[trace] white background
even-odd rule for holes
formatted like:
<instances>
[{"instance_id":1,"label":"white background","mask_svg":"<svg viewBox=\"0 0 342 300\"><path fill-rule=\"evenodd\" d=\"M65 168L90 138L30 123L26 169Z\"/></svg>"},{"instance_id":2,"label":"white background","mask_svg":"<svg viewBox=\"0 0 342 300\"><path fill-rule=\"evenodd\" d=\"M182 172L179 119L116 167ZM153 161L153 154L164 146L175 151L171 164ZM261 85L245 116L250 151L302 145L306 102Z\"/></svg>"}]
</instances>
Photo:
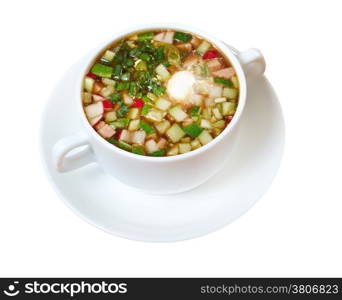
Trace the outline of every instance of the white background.
<instances>
[{"instance_id":1,"label":"white background","mask_svg":"<svg viewBox=\"0 0 342 300\"><path fill-rule=\"evenodd\" d=\"M0 35L1 137L0 158L1 182L0 217L0 276L342 276L342 180L341 176L342 158L342 96L342 22L340 1L186 1L182 0L162 1L137 0L123 1L0 1ZM267 75L279 95L285 115L287 136L285 153L280 171L269 191L249 212L229 226L207 236L184 242L157 244L136 242L114 237L89 225L76 216L60 201L47 180L41 164L38 145L40 120L43 108L51 91L58 80L71 65L99 43L116 32L143 23L168 21L188 24L208 32L238 48L259 47L267 59Z\"/></svg>"}]
</instances>

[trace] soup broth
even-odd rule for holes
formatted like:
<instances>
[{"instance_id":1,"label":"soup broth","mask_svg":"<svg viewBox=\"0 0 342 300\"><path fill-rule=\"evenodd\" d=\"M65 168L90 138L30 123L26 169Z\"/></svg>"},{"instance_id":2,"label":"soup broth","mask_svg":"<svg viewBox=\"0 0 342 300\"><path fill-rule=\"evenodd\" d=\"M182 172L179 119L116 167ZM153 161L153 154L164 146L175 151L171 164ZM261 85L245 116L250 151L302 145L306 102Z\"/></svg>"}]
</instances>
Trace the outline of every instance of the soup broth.
<instances>
[{"instance_id":1,"label":"soup broth","mask_svg":"<svg viewBox=\"0 0 342 300\"><path fill-rule=\"evenodd\" d=\"M168 30L161 30L136 33L113 43L98 56L85 77L82 95L84 111L90 124L99 135L115 146L138 155L144 155L157 157L183 154L197 149L211 142L229 125L235 113L239 95L239 83L234 69L226 57L208 41L191 33Z\"/></svg>"}]
</instances>

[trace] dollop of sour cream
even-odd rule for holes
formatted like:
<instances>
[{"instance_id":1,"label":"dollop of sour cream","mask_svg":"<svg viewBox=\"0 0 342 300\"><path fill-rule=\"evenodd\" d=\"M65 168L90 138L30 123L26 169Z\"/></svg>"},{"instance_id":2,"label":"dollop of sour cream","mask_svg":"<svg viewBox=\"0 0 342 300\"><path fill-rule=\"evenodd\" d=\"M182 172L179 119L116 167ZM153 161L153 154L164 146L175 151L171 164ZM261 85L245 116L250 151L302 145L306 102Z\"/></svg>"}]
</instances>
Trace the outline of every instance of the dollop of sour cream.
<instances>
[{"instance_id":1,"label":"dollop of sour cream","mask_svg":"<svg viewBox=\"0 0 342 300\"><path fill-rule=\"evenodd\" d=\"M196 81L195 76L189 71L179 71L172 75L167 84L167 93L170 98L171 99L175 102L184 104L191 101L190 99L194 93L194 84Z\"/></svg>"}]
</instances>

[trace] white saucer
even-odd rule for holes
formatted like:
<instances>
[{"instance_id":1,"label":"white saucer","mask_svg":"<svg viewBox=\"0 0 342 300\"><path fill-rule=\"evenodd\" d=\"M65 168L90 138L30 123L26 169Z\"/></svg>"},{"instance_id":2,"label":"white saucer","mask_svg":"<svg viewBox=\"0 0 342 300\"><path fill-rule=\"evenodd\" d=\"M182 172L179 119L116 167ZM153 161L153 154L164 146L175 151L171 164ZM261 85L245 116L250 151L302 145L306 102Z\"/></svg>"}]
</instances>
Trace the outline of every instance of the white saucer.
<instances>
[{"instance_id":1,"label":"white saucer","mask_svg":"<svg viewBox=\"0 0 342 300\"><path fill-rule=\"evenodd\" d=\"M241 132L240 139L235 151L223 170L198 188L181 194L161 196L148 194L136 191L122 184L103 172L95 163L73 172L60 174L55 171L51 162L51 149L56 141L81 129L79 119L76 115L76 102L72 98L76 75L79 71L80 64L75 64L64 76L52 94L47 104L42 121L41 142L42 154L47 173L55 189L67 205L77 214L88 222L114 235L134 240L160 242L169 242L194 238L214 231L232 222L248 210L268 189L279 167L284 147L284 122L280 105L275 92L265 77L260 77L248 83L248 95L247 104L241 122Z\"/></svg>"}]
</instances>

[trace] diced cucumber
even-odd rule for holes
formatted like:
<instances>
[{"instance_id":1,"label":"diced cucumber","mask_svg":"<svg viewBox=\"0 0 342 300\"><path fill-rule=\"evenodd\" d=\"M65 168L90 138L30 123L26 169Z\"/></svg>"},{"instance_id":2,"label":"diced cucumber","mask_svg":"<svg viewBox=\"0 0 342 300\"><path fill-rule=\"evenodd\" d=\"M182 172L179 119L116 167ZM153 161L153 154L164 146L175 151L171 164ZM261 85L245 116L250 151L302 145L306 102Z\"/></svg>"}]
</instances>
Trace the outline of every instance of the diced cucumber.
<instances>
[{"instance_id":1,"label":"diced cucumber","mask_svg":"<svg viewBox=\"0 0 342 300\"><path fill-rule=\"evenodd\" d=\"M206 130L204 130L198 137L198 139L202 145L205 145L212 141L213 139L209 132Z\"/></svg>"},{"instance_id":2,"label":"diced cucumber","mask_svg":"<svg viewBox=\"0 0 342 300\"><path fill-rule=\"evenodd\" d=\"M134 108L130 108L127 114L127 118L132 120L134 119L138 119L140 114L140 112L138 108L132 107Z\"/></svg>"},{"instance_id":3,"label":"diced cucumber","mask_svg":"<svg viewBox=\"0 0 342 300\"><path fill-rule=\"evenodd\" d=\"M158 99L158 97L152 93L150 92L148 92L146 96L151 100L154 102Z\"/></svg>"},{"instance_id":4,"label":"diced cucumber","mask_svg":"<svg viewBox=\"0 0 342 300\"><path fill-rule=\"evenodd\" d=\"M168 110L172 103L169 101L163 98L159 98L156 102L156 104L155 104L157 108L164 111Z\"/></svg>"},{"instance_id":5,"label":"diced cucumber","mask_svg":"<svg viewBox=\"0 0 342 300\"><path fill-rule=\"evenodd\" d=\"M206 51L210 48L210 43L204 40L202 42L196 50L198 54L200 54L202 57Z\"/></svg>"},{"instance_id":6,"label":"diced cucumber","mask_svg":"<svg viewBox=\"0 0 342 300\"><path fill-rule=\"evenodd\" d=\"M190 143L191 142L191 138L189 137L185 137L181 139L180 142L183 143Z\"/></svg>"},{"instance_id":7,"label":"diced cucumber","mask_svg":"<svg viewBox=\"0 0 342 300\"><path fill-rule=\"evenodd\" d=\"M178 144L175 145L169 149L168 153L167 151L167 156L173 156L178 154L179 152Z\"/></svg>"},{"instance_id":8,"label":"diced cucumber","mask_svg":"<svg viewBox=\"0 0 342 300\"><path fill-rule=\"evenodd\" d=\"M148 155L157 157L160 156L164 156L166 154L167 150L167 148L163 148L165 149L161 149L151 153Z\"/></svg>"},{"instance_id":9,"label":"diced cucumber","mask_svg":"<svg viewBox=\"0 0 342 300\"><path fill-rule=\"evenodd\" d=\"M151 108L148 113L147 113L145 117L149 120L155 122L161 122L163 120L164 114L163 112L154 108Z\"/></svg>"},{"instance_id":10,"label":"diced cucumber","mask_svg":"<svg viewBox=\"0 0 342 300\"><path fill-rule=\"evenodd\" d=\"M161 81L165 81L169 79L170 78L170 74L166 67L162 64L159 64L156 68L155 70L156 72L159 76L161 80Z\"/></svg>"},{"instance_id":11,"label":"diced cucumber","mask_svg":"<svg viewBox=\"0 0 342 300\"><path fill-rule=\"evenodd\" d=\"M107 112L105 115L105 121L106 123L110 123L116 120L117 119L116 112L112 111L111 112Z\"/></svg>"},{"instance_id":12,"label":"diced cucumber","mask_svg":"<svg viewBox=\"0 0 342 300\"><path fill-rule=\"evenodd\" d=\"M216 107L212 109L212 111L216 119L222 119L222 115L219 109L217 108L219 107Z\"/></svg>"},{"instance_id":13,"label":"diced cucumber","mask_svg":"<svg viewBox=\"0 0 342 300\"><path fill-rule=\"evenodd\" d=\"M133 146L132 149L132 153L140 155L145 155L145 152L143 147L139 146Z\"/></svg>"},{"instance_id":14,"label":"diced cucumber","mask_svg":"<svg viewBox=\"0 0 342 300\"><path fill-rule=\"evenodd\" d=\"M150 105L146 103L145 103L143 108L142 109L141 114L144 116L146 116L151 108L151 105Z\"/></svg>"},{"instance_id":15,"label":"diced cucumber","mask_svg":"<svg viewBox=\"0 0 342 300\"><path fill-rule=\"evenodd\" d=\"M113 51L107 50L102 57L102 59L103 59L107 61L112 61L114 59L115 53Z\"/></svg>"},{"instance_id":16,"label":"diced cucumber","mask_svg":"<svg viewBox=\"0 0 342 300\"><path fill-rule=\"evenodd\" d=\"M85 92L83 94L83 103L86 104L90 104L92 101L92 97L91 93Z\"/></svg>"},{"instance_id":17,"label":"diced cucumber","mask_svg":"<svg viewBox=\"0 0 342 300\"><path fill-rule=\"evenodd\" d=\"M191 150L191 145L188 143L180 143L178 144L179 148L179 152L182 154L188 152L192 151Z\"/></svg>"},{"instance_id":18,"label":"diced cucumber","mask_svg":"<svg viewBox=\"0 0 342 300\"><path fill-rule=\"evenodd\" d=\"M140 120L138 119L136 120L131 120L129 124L128 129L130 131L134 131L139 129L140 125Z\"/></svg>"},{"instance_id":19,"label":"diced cucumber","mask_svg":"<svg viewBox=\"0 0 342 300\"><path fill-rule=\"evenodd\" d=\"M153 127L154 126L152 126L146 122L142 121L140 121L140 125L141 129L143 129L148 135L154 133L155 131Z\"/></svg>"},{"instance_id":20,"label":"diced cucumber","mask_svg":"<svg viewBox=\"0 0 342 300\"><path fill-rule=\"evenodd\" d=\"M95 81L94 79L89 77L85 77L84 82L84 87L87 91L91 93L92 92Z\"/></svg>"},{"instance_id":21,"label":"diced cucumber","mask_svg":"<svg viewBox=\"0 0 342 300\"><path fill-rule=\"evenodd\" d=\"M234 88L238 89L239 87L239 82L237 76L236 75L232 77L231 76L231 80L233 84Z\"/></svg>"},{"instance_id":22,"label":"diced cucumber","mask_svg":"<svg viewBox=\"0 0 342 300\"><path fill-rule=\"evenodd\" d=\"M185 136L185 134L186 134L178 124L173 124L166 132L166 134L170 139L173 143L175 143L179 141L179 140Z\"/></svg>"},{"instance_id":23,"label":"diced cucumber","mask_svg":"<svg viewBox=\"0 0 342 300\"><path fill-rule=\"evenodd\" d=\"M115 121L110 123L110 125L114 126L115 128L120 129L125 128L127 125L129 123L124 120L127 120L128 121L128 119L122 118L120 119L119 119Z\"/></svg>"},{"instance_id":24,"label":"diced cucumber","mask_svg":"<svg viewBox=\"0 0 342 300\"><path fill-rule=\"evenodd\" d=\"M169 109L169 113L177 122L181 122L187 118L188 116L179 105L178 105Z\"/></svg>"},{"instance_id":25,"label":"diced cucumber","mask_svg":"<svg viewBox=\"0 0 342 300\"><path fill-rule=\"evenodd\" d=\"M195 138L200 135L203 130L203 128L202 128L195 123L191 123L191 124L183 128L184 132L186 133L193 138Z\"/></svg>"},{"instance_id":26,"label":"diced cucumber","mask_svg":"<svg viewBox=\"0 0 342 300\"><path fill-rule=\"evenodd\" d=\"M142 60L138 60L136 64L135 65L135 69L138 71L147 71L147 66L146 62Z\"/></svg>"},{"instance_id":27,"label":"diced cucumber","mask_svg":"<svg viewBox=\"0 0 342 300\"><path fill-rule=\"evenodd\" d=\"M234 88L227 87L223 89L223 96L228 98L229 99L236 99L238 95L238 90Z\"/></svg>"},{"instance_id":28,"label":"diced cucumber","mask_svg":"<svg viewBox=\"0 0 342 300\"><path fill-rule=\"evenodd\" d=\"M156 124L155 126L157 130L160 134L164 134L165 133L167 129L169 129L171 125L169 121L167 120L165 120L161 122Z\"/></svg>"},{"instance_id":29,"label":"diced cucumber","mask_svg":"<svg viewBox=\"0 0 342 300\"><path fill-rule=\"evenodd\" d=\"M223 120L219 120L215 122L211 125L215 128L219 128L221 129L225 127L225 121Z\"/></svg>"},{"instance_id":30,"label":"diced cucumber","mask_svg":"<svg viewBox=\"0 0 342 300\"><path fill-rule=\"evenodd\" d=\"M101 95L106 98L110 96L110 95L114 93L115 90L114 87L115 86L109 85L105 87L100 91L100 95Z\"/></svg>"},{"instance_id":31,"label":"diced cucumber","mask_svg":"<svg viewBox=\"0 0 342 300\"><path fill-rule=\"evenodd\" d=\"M132 150L132 146L129 144L120 140L119 140L117 144L118 147L126 151L127 151L131 152Z\"/></svg>"},{"instance_id":32,"label":"diced cucumber","mask_svg":"<svg viewBox=\"0 0 342 300\"><path fill-rule=\"evenodd\" d=\"M226 102L222 103L222 113L224 116L229 115L234 115L234 114L236 110L236 104L231 102Z\"/></svg>"},{"instance_id":33,"label":"diced cucumber","mask_svg":"<svg viewBox=\"0 0 342 300\"><path fill-rule=\"evenodd\" d=\"M194 150L200 148L201 146L200 142L196 139L192 141L191 140L191 144L190 142L192 150Z\"/></svg>"},{"instance_id":34,"label":"diced cucumber","mask_svg":"<svg viewBox=\"0 0 342 300\"><path fill-rule=\"evenodd\" d=\"M200 124L202 128L211 129L212 127L211 122L205 119L202 119L200 123Z\"/></svg>"},{"instance_id":35,"label":"diced cucumber","mask_svg":"<svg viewBox=\"0 0 342 300\"><path fill-rule=\"evenodd\" d=\"M91 72L94 74L101 77L110 78L112 76L113 72L113 67L108 66L101 64L97 63L92 67Z\"/></svg>"},{"instance_id":36,"label":"diced cucumber","mask_svg":"<svg viewBox=\"0 0 342 300\"><path fill-rule=\"evenodd\" d=\"M226 101L227 99L224 97L221 97L217 98L213 101L216 103L221 103Z\"/></svg>"},{"instance_id":37,"label":"diced cucumber","mask_svg":"<svg viewBox=\"0 0 342 300\"><path fill-rule=\"evenodd\" d=\"M110 86L114 86L113 87L115 86L115 81L111 79L107 78L102 78L101 80L103 84Z\"/></svg>"}]
</instances>

